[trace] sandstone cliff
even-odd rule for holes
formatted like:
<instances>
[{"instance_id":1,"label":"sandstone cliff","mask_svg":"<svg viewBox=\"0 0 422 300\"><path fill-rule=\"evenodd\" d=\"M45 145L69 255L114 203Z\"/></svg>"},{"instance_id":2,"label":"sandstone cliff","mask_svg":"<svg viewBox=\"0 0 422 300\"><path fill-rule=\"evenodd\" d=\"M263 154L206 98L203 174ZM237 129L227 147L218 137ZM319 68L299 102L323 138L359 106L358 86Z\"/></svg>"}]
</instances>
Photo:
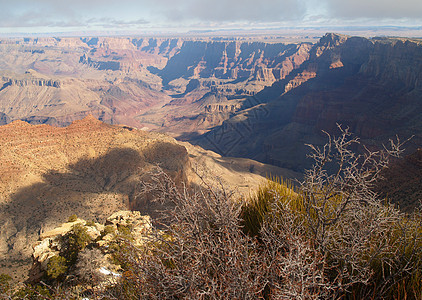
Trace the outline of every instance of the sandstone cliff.
<instances>
[{"instance_id":1,"label":"sandstone cliff","mask_svg":"<svg viewBox=\"0 0 422 300\"><path fill-rule=\"evenodd\" d=\"M3 123L18 119L36 124L43 123L65 126L89 114L110 123L122 123L139 128L157 129L179 136L201 134L225 120L242 107L251 106L245 97L255 94L276 81L285 78L309 59L312 43L288 44L240 41L226 42L206 39L97 37L81 38L28 38L0 41L0 70L4 70L0 99L0 112L7 115L9 119L3 118ZM210 92L214 98L228 97L225 104L205 106L197 103L210 101Z\"/></svg>"}]
</instances>

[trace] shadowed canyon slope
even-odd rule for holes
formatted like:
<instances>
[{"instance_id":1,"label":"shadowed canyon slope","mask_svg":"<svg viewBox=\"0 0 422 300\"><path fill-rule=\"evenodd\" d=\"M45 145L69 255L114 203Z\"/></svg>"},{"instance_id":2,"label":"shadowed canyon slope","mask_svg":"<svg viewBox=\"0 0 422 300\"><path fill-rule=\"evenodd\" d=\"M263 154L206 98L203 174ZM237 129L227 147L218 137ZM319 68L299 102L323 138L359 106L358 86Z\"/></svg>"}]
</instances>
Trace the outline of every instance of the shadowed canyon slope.
<instances>
[{"instance_id":1,"label":"shadowed canyon slope","mask_svg":"<svg viewBox=\"0 0 422 300\"><path fill-rule=\"evenodd\" d=\"M382 196L397 204L403 210L409 212L419 207L420 203L422 200L422 149L419 149L410 155L406 156L402 159L396 160L391 163L390 167L383 172L383 179L377 185L376 190Z\"/></svg>"},{"instance_id":2,"label":"shadowed canyon slope","mask_svg":"<svg viewBox=\"0 0 422 300\"><path fill-rule=\"evenodd\" d=\"M196 140L200 145L226 155L247 157L268 163L292 169L301 170L310 166L311 161L304 158L310 149L304 144L324 145L326 138L322 130L334 134L338 133L336 123L347 126L372 149L378 149L397 135L404 140L414 135L413 139L405 146L411 154L422 144L422 43L417 40L395 39L369 39L331 34L327 34L311 49L309 59L283 80L278 81L254 96L259 105L238 112L228 120Z\"/></svg>"},{"instance_id":3,"label":"shadowed canyon slope","mask_svg":"<svg viewBox=\"0 0 422 300\"><path fill-rule=\"evenodd\" d=\"M147 197L139 196L140 181L147 181L152 177L148 172L158 165L177 182L186 181L193 185L202 184L194 169L211 182L219 175L226 186L240 194L246 194L264 180L266 174L274 174L292 177L298 174L247 159L233 158L224 158L217 154L186 143L181 144L165 134L147 132L126 126L108 125L89 116L82 120L73 122L70 126L62 128L48 125L31 125L22 121L15 121L7 125L0 126L0 216L1 221L0 244L0 261L5 267L2 271L13 272L21 259L28 259L32 252L32 246L42 232L47 231L66 221L70 215L75 214L89 220L102 220L113 212L123 209L132 209L151 214L158 207Z\"/></svg>"}]
</instances>

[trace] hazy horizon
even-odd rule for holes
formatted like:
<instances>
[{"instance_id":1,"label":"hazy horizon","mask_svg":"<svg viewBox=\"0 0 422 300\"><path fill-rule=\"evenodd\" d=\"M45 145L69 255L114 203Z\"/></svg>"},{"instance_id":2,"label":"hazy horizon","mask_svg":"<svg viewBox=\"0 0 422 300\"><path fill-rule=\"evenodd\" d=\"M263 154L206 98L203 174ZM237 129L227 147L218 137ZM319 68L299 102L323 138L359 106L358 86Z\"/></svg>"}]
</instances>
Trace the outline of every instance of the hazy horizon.
<instances>
[{"instance_id":1,"label":"hazy horizon","mask_svg":"<svg viewBox=\"0 0 422 300\"><path fill-rule=\"evenodd\" d=\"M274 30L285 31L291 28L298 30L336 31L359 30L366 27L374 31L382 31L386 29L396 31L415 31L419 35L422 23L422 1L402 0L398 6L396 1L389 0L351 1L321 0L264 0L259 2L247 0L201 0L162 0L153 2L145 0L123 0L119 1L103 0L75 0L71 2L60 0L41 0L37 1L21 0L10 1L0 0L2 8L0 15L0 35L5 36L42 35L87 35L163 34L185 33L201 31L219 31L224 30L239 31Z\"/></svg>"}]
</instances>

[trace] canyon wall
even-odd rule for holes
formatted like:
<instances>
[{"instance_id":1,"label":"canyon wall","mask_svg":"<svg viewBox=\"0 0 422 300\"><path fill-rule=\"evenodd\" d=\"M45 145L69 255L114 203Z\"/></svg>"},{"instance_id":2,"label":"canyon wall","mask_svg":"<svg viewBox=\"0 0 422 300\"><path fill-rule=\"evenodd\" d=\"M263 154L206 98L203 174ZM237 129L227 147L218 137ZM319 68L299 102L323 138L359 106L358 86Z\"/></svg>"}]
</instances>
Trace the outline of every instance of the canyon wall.
<instances>
[{"instance_id":1,"label":"canyon wall","mask_svg":"<svg viewBox=\"0 0 422 300\"><path fill-rule=\"evenodd\" d=\"M0 70L2 77L0 92L0 113L5 115L0 122L5 123L18 119L34 123L44 123L66 126L72 121L91 114L108 123L122 123L141 128L158 130L187 138L192 134L200 134L221 123L243 107L251 106L247 97L255 94L279 80L283 79L309 59L312 43L289 44L236 41L221 41L173 38L131 38L89 37L83 38L29 38L0 40Z\"/></svg>"},{"instance_id":2,"label":"canyon wall","mask_svg":"<svg viewBox=\"0 0 422 300\"><path fill-rule=\"evenodd\" d=\"M248 157L269 163L298 170L308 167L305 157L308 150L303 144L310 143L323 144L322 129L335 134L339 122L377 148L397 133L404 138L415 135L408 148L414 150L421 144L420 129L422 49L420 40L385 38L370 39L326 33L316 44L305 43L289 44L240 41L217 41L210 39L166 38L53 38L2 40L0 44L0 68L3 72L0 91L0 124L20 119L35 123L48 123L63 126L90 113L105 122L127 124L134 127L165 132L183 140L189 140L225 155Z\"/></svg>"},{"instance_id":3,"label":"canyon wall","mask_svg":"<svg viewBox=\"0 0 422 300\"><path fill-rule=\"evenodd\" d=\"M327 34L310 50L310 58L283 80L277 82L255 95L258 104L239 111L221 125L197 139L198 144L229 156L243 156L299 171L309 167L312 162L305 158L310 149L304 144L323 145L326 140L325 131L334 134L338 133L337 124L342 124L356 134L372 149L379 149L397 134L403 140L415 135L405 146L409 152L415 151L422 143L422 106L421 69L422 43L417 40L395 39L369 39L331 34Z\"/></svg>"}]
</instances>

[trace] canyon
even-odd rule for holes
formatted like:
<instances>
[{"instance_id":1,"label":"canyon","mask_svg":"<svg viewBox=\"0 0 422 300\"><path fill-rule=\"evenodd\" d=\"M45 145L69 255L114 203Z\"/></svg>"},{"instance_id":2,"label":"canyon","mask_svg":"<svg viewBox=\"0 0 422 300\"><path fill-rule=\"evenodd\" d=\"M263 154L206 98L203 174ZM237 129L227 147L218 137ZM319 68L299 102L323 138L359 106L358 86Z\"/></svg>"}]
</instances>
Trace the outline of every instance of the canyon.
<instances>
[{"instance_id":1,"label":"canyon","mask_svg":"<svg viewBox=\"0 0 422 300\"><path fill-rule=\"evenodd\" d=\"M421 95L421 68L422 46L420 40L399 38L365 38L326 33L317 43L301 42L286 44L277 41L265 42L261 40L221 40L214 38L155 38L103 37L81 38L39 38L5 39L0 41L0 124L6 124L14 120L23 120L32 124L47 124L65 126L90 114L110 124L125 124L136 128L166 133L180 140L188 141L226 156L245 157L301 172L311 164L304 158L308 152L307 143L321 145L325 142L323 131L336 134L337 123L347 126L367 144L376 150L397 134L403 139L414 136L407 146L409 153L414 151L422 144Z\"/></svg>"},{"instance_id":2,"label":"canyon","mask_svg":"<svg viewBox=\"0 0 422 300\"><path fill-rule=\"evenodd\" d=\"M136 210L153 216L156 206L148 197L139 197L139 182L151 180L150 172L158 165L177 183L187 182L192 186L201 186L202 179L217 184L221 181L240 198L246 196L269 176L281 176L288 179L300 178L303 171L311 166L312 161L306 158L311 144L321 147L327 140L326 132L333 135L338 134L338 125L350 128L370 150L377 151L397 135L402 141L412 137L404 146L406 158L402 161L394 161L392 169L385 173L386 181L378 186L380 193L403 206L416 207L421 194L420 168L422 137L422 41L417 39L353 37L329 33L315 43L301 42L286 44L275 41L247 40L221 40L210 38L142 38L120 37L46 38L21 38L0 40L0 209L1 222L0 243L0 271L23 274L28 267L33 244L44 233L65 222L72 213L82 218L102 222L112 213L119 210Z\"/></svg>"},{"instance_id":3,"label":"canyon","mask_svg":"<svg viewBox=\"0 0 422 300\"><path fill-rule=\"evenodd\" d=\"M408 154L415 152L422 144L422 44L420 40L381 38L370 39L332 34L327 34L309 51L309 59L284 79L278 81L254 95L254 100L259 104L237 112L229 119L202 136L196 138L196 143L229 156L241 156L299 171L309 168L313 161L305 159L310 149L305 144L311 144L321 147L327 140L326 132L332 135L338 134L337 124L347 127L371 150L379 150L397 135L403 141L412 138L405 146Z\"/></svg>"},{"instance_id":4,"label":"canyon","mask_svg":"<svg viewBox=\"0 0 422 300\"><path fill-rule=\"evenodd\" d=\"M254 41L226 41L147 38L64 38L12 39L0 41L0 69L1 73L0 104L1 122L4 124L17 119L24 120L34 124L44 123L64 126L89 114L111 124L125 124L136 127L164 131L176 136L203 133L225 120L245 106L246 97L255 94L276 81L284 78L308 58L311 43L288 44L276 43L272 44Z\"/></svg>"},{"instance_id":5,"label":"canyon","mask_svg":"<svg viewBox=\"0 0 422 300\"><path fill-rule=\"evenodd\" d=\"M315 42L283 43L277 40L247 39L219 39L215 37L181 38L147 37L20 38L0 40L0 124L7 124L15 120L21 120L34 124L47 124L65 126L88 115L110 124L122 124L144 130L165 133L181 141L187 141L225 156L247 158L300 172L310 167L313 162L305 158L310 151L306 144L321 146L326 142L325 132L336 135L338 123L359 136L364 144L372 150L380 149L397 135L403 140L413 137L405 146L409 155L422 146L422 41L417 39L395 38L367 38L328 33Z\"/></svg>"},{"instance_id":6,"label":"canyon","mask_svg":"<svg viewBox=\"0 0 422 300\"><path fill-rule=\"evenodd\" d=\"M315 42L284 43L275 40L204 37L198 38L182 38L146 37L20 38L0 40L0 124L7 124L15 120L22 120L32 124L47 124L64 127L88 115L110 124L122 124L144 130L165 133L181 141L187 141L224 156L249 158L264 163L301 172L310 167L313 162L305 157L309 152L308 144L322 146L326 141L326 133L338 134L337 124L350 128L370 150L382 149L396 135L403 140L413 137L405 146L409 155L422 146L422 41L417 39L395 38L367 38L328 33Z\"/></svg>"}]
</instances>

